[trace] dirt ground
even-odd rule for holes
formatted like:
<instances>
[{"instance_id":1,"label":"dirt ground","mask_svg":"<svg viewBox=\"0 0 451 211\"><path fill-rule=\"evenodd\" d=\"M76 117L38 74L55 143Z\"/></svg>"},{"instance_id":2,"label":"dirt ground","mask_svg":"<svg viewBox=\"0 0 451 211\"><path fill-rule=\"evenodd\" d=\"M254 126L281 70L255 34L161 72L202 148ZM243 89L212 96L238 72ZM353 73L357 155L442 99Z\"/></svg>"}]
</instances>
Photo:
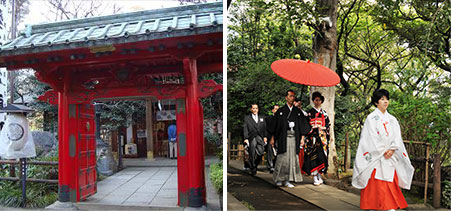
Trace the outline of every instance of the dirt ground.
<instances>
[{"instance_id":1,"label":"dirt ground","mask_svg":"<svg viewBox=\"0 0 451 211\"><path fill-rule=\"evenodd\" d=\"M279 189L274 185L257 178L251 176L239 170L229 167L227 168L228 182L228 192L235 196L238 200L247 202L250 205L257 210L321 210L320 208L285 192Z\"/></svg>"}]
</instances>

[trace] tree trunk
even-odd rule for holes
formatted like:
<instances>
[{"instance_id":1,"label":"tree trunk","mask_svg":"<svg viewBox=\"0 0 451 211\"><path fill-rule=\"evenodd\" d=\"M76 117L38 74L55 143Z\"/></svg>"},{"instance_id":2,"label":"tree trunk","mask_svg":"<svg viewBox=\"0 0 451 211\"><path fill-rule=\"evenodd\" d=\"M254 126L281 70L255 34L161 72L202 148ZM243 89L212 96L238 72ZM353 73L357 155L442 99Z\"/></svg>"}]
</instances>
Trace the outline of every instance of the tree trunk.
<instances>
[{"instance_id":1,"label":"tree trunk","mask_svg":"<svg viewBox=\"0 0 451 211\"><path fill-rule=\"evenodd\" d=\"M317 1L317 11L321 16L315 33L313 42L314 62L329 68L334 71L336 71L336 65L337 37L336 30L337 14L338 0L326 0L324 1ZM337 177L338 158L335 145L334 126L335 115L334 110L335 87L311 87L310 97L314 91L319 91L325 98L322 108L328 113L330 120L330 135L328 157L328 176ZM313 105L312 100L311 103Z\"/></svg>"}]
</instances>

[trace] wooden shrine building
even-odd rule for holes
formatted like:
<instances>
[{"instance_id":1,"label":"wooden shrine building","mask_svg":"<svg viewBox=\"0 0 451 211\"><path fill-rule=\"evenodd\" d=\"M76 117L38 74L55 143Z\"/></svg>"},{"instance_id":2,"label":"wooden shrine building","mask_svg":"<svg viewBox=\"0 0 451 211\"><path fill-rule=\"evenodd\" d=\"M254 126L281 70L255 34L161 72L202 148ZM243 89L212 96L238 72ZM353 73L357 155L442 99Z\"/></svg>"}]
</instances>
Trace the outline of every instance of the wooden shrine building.
<instances>
[{"instance_id":1,"label":"wooden shrine building","mask_svg":"<svg viewBox=\"0 0 451 211\"><path fill-rule=\"evenodd\" d=\"M34 68L36 77L41 81L51 86L52 90L46 92L40 99L58 106L59 170L59 202L78 202L96 193L96 146L93 101L149 98L154 99L176 99L178 146L178 204L183 207L187 206L198 207L206 204L203 126L203 114L199 99L207 97L218 91L222 91L222 86L210 80L198 81L198 75L223 71L223 2L218 2L146 11L28 26L22 35L0 47L0 66L5 67L10 71L27 68ZM182 82L178 84L161 84L161 77L179 77Z\"/></svg>"}]
</instances>

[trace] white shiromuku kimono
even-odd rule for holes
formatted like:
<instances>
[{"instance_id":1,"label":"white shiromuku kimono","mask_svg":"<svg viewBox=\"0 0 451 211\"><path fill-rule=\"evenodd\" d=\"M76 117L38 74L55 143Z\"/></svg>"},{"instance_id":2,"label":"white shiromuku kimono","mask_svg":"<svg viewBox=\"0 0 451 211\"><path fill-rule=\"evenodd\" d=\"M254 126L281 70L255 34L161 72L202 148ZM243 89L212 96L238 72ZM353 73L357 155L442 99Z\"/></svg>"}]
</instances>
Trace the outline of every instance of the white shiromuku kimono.
<instances>
[{"instance_id":1,"label":"white shiromuku kimono","mask_svg":"<svg viewBox=\"0 0 451 211\"><path fill-rule=\"evenodd\" d=\"M0 134L0 157L7 159L25 158L36 157L35 145L32 135L29 131L28 121L24 115L19 113L10 113L7 115L7 119L3 128Z\"/></svg>"},{"instance_id":2,"label":"white shiromuku kimono","mask_svg":"<svg viewBox=\"0 0 451 211\"><path fill-rule=\"evenodd\" d=\"M389 182L393 182L395 169L397 174L400 188L410 189L411 183L413 177L414 171L402 140L400 127L397 119L386 111L384 115L377 107L367 118L362 129L361 135L355 159L353 171L352 185L359 189L364 189L367 185L372 173L376 168L375 179ZM384 154L387 150L394 150L393 156L389 159L385 159Z\"/></svg>"}]
</instances>

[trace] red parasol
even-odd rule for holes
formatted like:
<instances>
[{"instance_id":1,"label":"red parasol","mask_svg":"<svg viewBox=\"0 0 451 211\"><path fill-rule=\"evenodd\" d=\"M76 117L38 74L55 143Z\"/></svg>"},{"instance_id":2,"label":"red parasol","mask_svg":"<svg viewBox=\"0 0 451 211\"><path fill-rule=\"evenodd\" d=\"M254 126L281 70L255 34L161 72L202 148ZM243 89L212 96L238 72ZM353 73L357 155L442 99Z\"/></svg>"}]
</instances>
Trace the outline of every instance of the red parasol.
<instances>
[{"instance_id":1,"label":"red parasol","mask_svg":"<svg viewBox=\"0 0 451 211\"><path fill-rule=\"evenodd\" d=\"M274 73L287 80L295 83L312 86L328 87L337 85L340 81L339 76L335 72L330 69L319 64L314 63L309 61L298 60L294 59L282 59L276 61L272 63L271 68Z\"/></svg>"}]
</instances>

